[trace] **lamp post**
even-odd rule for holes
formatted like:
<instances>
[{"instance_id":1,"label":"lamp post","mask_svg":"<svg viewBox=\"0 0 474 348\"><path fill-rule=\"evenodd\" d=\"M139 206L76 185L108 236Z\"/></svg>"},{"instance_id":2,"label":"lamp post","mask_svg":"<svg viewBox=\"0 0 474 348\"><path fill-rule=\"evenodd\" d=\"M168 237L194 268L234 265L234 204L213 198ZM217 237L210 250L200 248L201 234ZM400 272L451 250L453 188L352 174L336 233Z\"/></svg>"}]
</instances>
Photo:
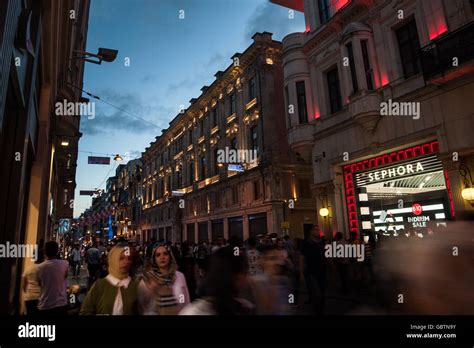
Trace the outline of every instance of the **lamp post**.
<instances>
[{"instance_id":1,"label":"lamp post","mask_svg":"<svg viewBox=\"0 0 474 348\"><path fill-rule=\"evenodd\" d=\"M329 229L331 228L330 223L329 216L330 212L329 208L327 192L325 188L320 188L320 192L318 197L321 203L321 207L319 210L319 215L324 218L323 223L323 234L325 234L326 230L326 224L328 225Z\"/></svg>"},{"instance_id":2,"label":"lamp post","mask_svg":"<svg viewBox=\"0 0 474 348\"><path fill-rule=\"evenodd\" d=\"M461 195L463 199L467 201L473 206L474 206L474 190L472 176L469 168L466 164L462 163L459 168L460 175L462 176L465 188L461 191Z\"/></svg>"}]
</instances>

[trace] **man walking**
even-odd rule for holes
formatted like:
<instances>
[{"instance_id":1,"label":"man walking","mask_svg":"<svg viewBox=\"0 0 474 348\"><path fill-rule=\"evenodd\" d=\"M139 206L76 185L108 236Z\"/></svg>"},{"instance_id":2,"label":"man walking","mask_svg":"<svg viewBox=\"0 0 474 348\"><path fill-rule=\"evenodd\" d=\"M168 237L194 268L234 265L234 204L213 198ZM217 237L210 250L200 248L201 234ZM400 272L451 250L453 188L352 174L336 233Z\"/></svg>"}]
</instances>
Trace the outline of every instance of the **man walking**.
<instances>
[{"instance_id":1,"label":"man walking","mask_svg":"<svg viewBox=\"0 0 474 348\"><path fill-rule=\"evenodd\" d=\"M95 281L97 279L100 266L101 257L100 256L100 252L95 242L87 251L86 254L86 260L88 267L89 276L88 287L90 288Z\"/></svg>"},{"instance_id":2,"label":"man walking","mask_svg":"<svg viewBox=\"0 0 474 348\"><path fill-rule=\"evenodd\" d=\"M38 266L38 278L41 289L41 293L38 303L38 307L41 316L59 316L67 315L67 299L66 286L67 288L66 280L68 273L68 261L58 259L59 247L57 243L53 241L45 243L45 254L46 260Z\"/></svg>"}]
</instances>

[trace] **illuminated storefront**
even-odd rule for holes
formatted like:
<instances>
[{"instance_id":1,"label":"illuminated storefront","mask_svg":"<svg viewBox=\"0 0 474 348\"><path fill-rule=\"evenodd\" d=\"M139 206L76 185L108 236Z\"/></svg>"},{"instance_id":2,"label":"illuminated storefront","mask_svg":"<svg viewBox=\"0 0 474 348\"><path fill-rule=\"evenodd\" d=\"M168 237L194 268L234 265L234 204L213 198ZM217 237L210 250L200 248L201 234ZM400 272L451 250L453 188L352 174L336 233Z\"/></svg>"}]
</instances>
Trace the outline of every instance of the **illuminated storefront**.
<instances>
[{"instance_id":1,"label":"illuminated storefront","mask_svg":"<svg viewBox=\"0 0 474 348\"><path fill-rule=\"evenodd\" d=\"M344 166L344 176L345 196L350 232L355 233L379 232L387 235L412 232L417 233L425 233L431 228L446 225L446 221L454 218L454 209L449 178L438 156L439 148L438 141L428 143L404 149L384 155L371 158Z\"/></svg>"}]
</instances>

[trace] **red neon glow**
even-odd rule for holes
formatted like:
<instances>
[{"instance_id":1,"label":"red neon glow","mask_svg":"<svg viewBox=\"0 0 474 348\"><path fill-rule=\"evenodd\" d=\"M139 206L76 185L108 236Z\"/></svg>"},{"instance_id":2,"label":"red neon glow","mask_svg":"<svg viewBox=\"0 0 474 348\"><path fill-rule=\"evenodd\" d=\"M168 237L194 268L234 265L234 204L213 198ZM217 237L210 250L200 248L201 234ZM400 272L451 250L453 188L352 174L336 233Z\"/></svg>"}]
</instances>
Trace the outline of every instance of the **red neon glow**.
<instances>
[{"instance_id":1,"label":"red neon glow","mask_svg":"<svg viewBox=\"0 0 474 348\"><path fill-rule=\"evenodd\" d=\"M448 31L447 25L445 21L444 17L440 16L440 18L437 18L436 23L429 30L429 36L430 40L433 40L440 36Z\"/></svg>"},{"instance_id":2,"label":"red neon glow","mask_svg":"<svg viewBox=\"0 0 474 348\"><path fill-rule=\"evenodd\" d=\"M346 200L349 222L349 231L358 234L359 224L357 213L353 177L354 173L404 160L416 157L435 153L439 152L439 141L432 141L434 142L427 143L391 153L386 155L377 156L372 158L347 165L343 167ZM451 206L452 217L454 218L454 207L448 175L446 170L445 175L446 185Z\"/></svg>"},{"instance_id":3,"label":"red neon glow","mask_svg":"<svg viewBox=\"0 0 474 348\"><path fill-rule=\"evenodd\" d=\"M388 75L386 72L383 72L381 75L381 86L384 87L389 84L389 80Z\"/></svg>"},{"instance_id":4,"label":"red neon glow","mask_svg":"<svg viewBox=\"0 0 474 348\"><path fill-rule=\"evenodd\" d=\"M308 33L311 31L310 26L309 24L306 24L306 27L305 32Z\"/></svg>"},{"instance_id":5,"label":"red neon glow","mask_svg":"<svg viewBox=\"0 0 474 348\"><path fill-rule=\"evenodd\" d=\"M452 195L450 182L447 170L444 170L445 181L448 194L448 196L450 204L451 214L452 218L456 217L455 216L454 202L453 201Z\"/></svg>"},{"instance_id":6,"label":"red neon glow","mask_svg":"<svg viewBox=\"0 0 474 348\"><path fill-rule=\"evenodd\" d=\"M336 13L344 7L352 1L350 0L332 0L332 5L334 6L335 10Z\"/></svg>"},{"instance_id":7,"label":"red neon glow","mask_svg":"<svg viewBox=\"0 0 474 348\"><path fill-rule=\"evenodd\" d=\"M320 112L319 107L318 105L314 105L314 119L319 119L321 116Z\"/></svg>"}]
</instances>

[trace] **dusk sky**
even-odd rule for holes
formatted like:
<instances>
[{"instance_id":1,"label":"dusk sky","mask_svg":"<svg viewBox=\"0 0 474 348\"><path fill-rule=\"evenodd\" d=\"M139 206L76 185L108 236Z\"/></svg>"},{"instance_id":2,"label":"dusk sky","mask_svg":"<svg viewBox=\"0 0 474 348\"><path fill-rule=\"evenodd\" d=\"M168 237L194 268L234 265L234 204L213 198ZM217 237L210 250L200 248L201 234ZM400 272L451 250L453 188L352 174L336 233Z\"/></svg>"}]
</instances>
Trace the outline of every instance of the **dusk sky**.
<instances>
[{"instance_id":1,"label":"dusk sky","mask_svg":"<svg viewBox=\"0 0 474 348\"><path fill-rule=\"evenodd\" d=\"M76 218L91 205L91 197L79 195L79 190L90 190L105 187L106 179L114 175L116 164L112 159L110 166L86 164L91 151L95 155L120 153L123 157L127 152L131 159L139 157L144 150L178 113L180 105L189 106L189 100L199 96L201 87L212 83L215 79L214 74L219 70L225 70L231 63L231 56L237 52L243 52L252 42L251 36L256 32L268 31L273 33L273 39L280 40L289 33L304 31L304 15L296 12L293 20L289 18L289 10L264 0L92 0L86 51L94 53L100 47L118 49L119 54L115 62L98 65L87 63L84 80L84 90L99 96L105 101L151 122L145 122L96 100L96 115L94 119L82 118L80 131L84 134L79 144L76 197L74 214ZM179 18L179 10L184 10L184 19ZM130 66L124 66L127 56L130 60Z\"/></svg>"}]
</instances>

